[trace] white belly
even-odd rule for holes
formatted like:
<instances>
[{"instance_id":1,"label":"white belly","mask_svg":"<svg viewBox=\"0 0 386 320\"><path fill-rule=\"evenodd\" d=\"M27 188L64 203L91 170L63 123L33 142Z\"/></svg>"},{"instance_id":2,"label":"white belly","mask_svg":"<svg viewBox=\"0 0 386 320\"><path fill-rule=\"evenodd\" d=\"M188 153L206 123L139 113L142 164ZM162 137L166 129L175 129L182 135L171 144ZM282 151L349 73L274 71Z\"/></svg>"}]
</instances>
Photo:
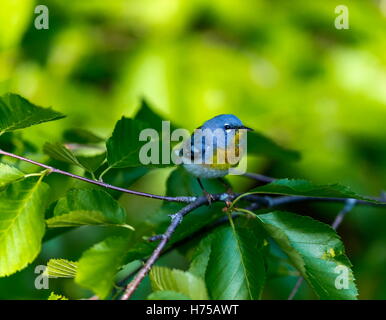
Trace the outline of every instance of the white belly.
<instances>
[{"instance_id":1,"label":"white belly","mask_svg":"<svg viewBox=\"0 0 386 320\"><path fill-rule=\"evenodd\" d=\"M207 179L218 178L226 176L229 172L228 170L222 170L214 169L198 164L183 164L184 168L190 173L195 176L199 178L205 178Z\"/></svg>"}]
</instances>

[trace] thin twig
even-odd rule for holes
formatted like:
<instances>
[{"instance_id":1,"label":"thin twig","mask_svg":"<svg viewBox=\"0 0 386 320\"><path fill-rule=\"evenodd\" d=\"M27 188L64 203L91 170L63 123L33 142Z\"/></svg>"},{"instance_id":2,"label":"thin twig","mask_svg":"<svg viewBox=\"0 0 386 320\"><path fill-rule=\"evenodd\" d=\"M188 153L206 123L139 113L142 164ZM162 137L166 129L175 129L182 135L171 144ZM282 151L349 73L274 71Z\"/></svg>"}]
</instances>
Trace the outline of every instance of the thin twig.
<instances>
[{"instance_id":1,"label":"thin twig","mask_svg":"<svg viewBox=\"0 0 386 320\"><path fill-rule=\"evenodd\" d=\"M170 197L136 191L119 187L100 181L90 179L61 170L24 157L13 154L0 149L0 154L33 164L47 170L51 173L56 173L89 183L113 190L149 198L173 202L187 203L191 203L199 199L199 197L189 196ZM256 202L267 207L272 207L295 202L310 201L321 201L344 202L348 199L344 198L315 197L295 196L289 196L275 197L252 195L242 198L251 202ZM363 200L357 200L357 204L363 204L377 206L385 206L386 204L382 203L374 203ZM229 195L226 193L212 195L216 198L223 198ZM373 200L383 201L385 200L381 198ZM235 198L242 194L234 194ZM263 176L266 178L275 180L273 178ZM253 173L248 175L254 175Z\"/></svg>"},{"instance_id":2,"label":"thin twig","mask_svg":"<svg viewBox=\"0 0 386 320\"><path fill-rule=\"evenodd\" d=\"M357 200L355 199L348 199L346 202L346 204L343 209L339 212L332 224L332 228L335 230L337 230L337 229L343 221L343 220L347 214L348 213L352 210L357 202Z\"/></svg>"},{"instance_id":3,"label":"thin twig","mask_svg":"<svg viewBox=\"0 0 386 320\"><path fill-rule=\"evenodd\" d=\"M296 283L289 296L288 295L288 300L293 300L293 299L300 288L304 280L304 278L303 277L299 277Z\"/></svg>"},{"instance_id":4,"label":"thin twig","mask_svg":"<svg viewBox=\"0 0 386 320\"><path fill-rule=\"evenodd\" d=\"M204 226L196 231L192 234L187 237L180 240L174 243L168 247L163 250L160 256L161 257L170 252L182 246L190 241L194 239L200 238L204 235L217 228L229 222L228 216L224 216L219 218L211 224ZM130 278L138 272L141 268L141 265L132 272L117 283L116 286L119 287L119 291L123 291L126 284ZM238 212L233 212L232 215L232 219L235 219L239 217L244 215L244 213ZM148 239L148 241L156 241L156 239L161 240L163 235L158 235ZM140 260L144 263L147 260L145 259Z\"/></svg>"},{"instance_id":5,"label":"thin twig","mask_svg":"<svg viewBox=\"0 0 386 320\"><path fill-rule=\"evenodd\" d=\"M323 202L346 202L351 199L344 198L328 197L296 196L279 196L281 197L271 198L271 202L272 206L278 206L292 203L309 201L316 202L320 201ZM356 200L356 204L363 204L371 206L385 206L386 204L381 202L385 202L385 200L380 197L381 198L374 198L376 197L370 199L377 201L381 203L372 202L364 200Z\"/></svg>"},{"instance_id":6,"label":"thin twig","mask_svg":"<svg viewBox=\"0 0 386 320\"><path fill-rule=\"evenodd\" d=\"M260 174L252 173L247 173L249 172L245 173L244 172L243 176L256 180L261 182L268 183L275 181L276 179L271 177Z\"/></svg>"},{"instance_id":7,"label":"thin twig","mask_svg":"<svg viewBox=\"0 0 386 320\"><path fill-rule=\"evenodd\" d=\"M127 285L124 293L121 298L121 300L128 300L140 284L149 271L153 265L157 260L170 239L175 230L179 226L182 221L184 216L195 209L204 205L208 203L207 197L201 197L194 202L190 203L175 214L171 216L172 220L171 223L164 234L162 235L162 239L158 245L144 265L140 270L132 281Z\"/></svg>"},{"instance_id":8,"label":"thin twig","mask_svg":"<svg viewBox=\"0 0 386 320\"><path fill-rule=\"evenodd\" d=\"M334 230L338 230L337 229L343 221L343 220L347 214L348 213L353 209L358 200L354 199L347 199L344 207L338 214L331 225ZM293 299L297 293L301 286L304 281L304 277L299 277L297 281L288 298L288 300L293 300Z\"/></svg>"},{"instance_id":9,"label":"thin twig","mask_svg":"<svg viewBox=\"0 0 386 320\"><path fill-rule=\"evenodd\" d=\"M117 187L103 182L90 179L67 172L41 163L33 160L16 155L12 153L7 152L0 149L0 154L14 158L23 161L30 163L43 168L49 170L50 173L56 173L96 185L113 190L119 191L121 192L135 195L145 197L162 200L173 202L177 202L190 203L196 200L196 197L171 197L152 194L141 192L123 188Z\"/></svg>"}]
</instances>

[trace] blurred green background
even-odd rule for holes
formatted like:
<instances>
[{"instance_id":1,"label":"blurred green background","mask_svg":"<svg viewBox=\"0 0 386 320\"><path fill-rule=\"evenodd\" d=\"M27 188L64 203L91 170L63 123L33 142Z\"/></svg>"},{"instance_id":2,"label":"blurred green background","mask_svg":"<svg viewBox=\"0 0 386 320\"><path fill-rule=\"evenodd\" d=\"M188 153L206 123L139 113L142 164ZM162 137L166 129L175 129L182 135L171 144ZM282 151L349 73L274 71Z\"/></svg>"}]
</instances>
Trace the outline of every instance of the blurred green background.
<instances>
[{"instance_id":1,"label":"blurred green background","mask_svg":"<svg viewBox=\"0 0 386 320\"><path fill-rule=\"evenodd\" d=\"M38 105L51 106L69 116L64 120L25 130L24 138L41 148L43 142L60 140L63 129L78 127L89 129L104 137L108 137L116 121L123 115L131 116L137 111L141 97L145 97L157 111L169 119L189 129L199 126L204 120L221 113L235 113L248 125L271 137L284 146L302 151L302 160L295 163L281 163L262 158L250 159L250 170L278 177L306 178L318 183L339 182L350 186L359 193L377 196L386 185L386 0L375 1L237 0L91 0L77 1L49 0L36 2L32 0L1 0L0 5L0 94L7 92L19 93ZM386 211L377 208L357 207L350 214L340 231L354 268L361 299L386 299ZM43 298L48 296L49 290L37 291L34 287L33 266L52 257L78 259L82 252L103 237L104 231L93 229L73 231L46 243L36 264L8 278L0 279L0 299ZM330 204L307 204L293 209L330 223L342 205ZM269 281L264 298L286 299L296 279L287 277ZM154 180L165 181L170 169L154 171L138 181L133 188L159 193L164 192ZM37 30L34 26L34 7L43 3L49 7L49 30ZM350 27L347 31L334 28L335 7L341 4L348 5ZM75 298L81 297L85 292L70 281L52 281L55 291ZM121 201L131 211L146 205L149 201L127 197ZM183 268L186 262L176 252L166 258L166 264ZM305 287L299 293L298 298L315 298ZM246 179L234 178L234 182L245 187Z\"/></svg>"}]
</instances>

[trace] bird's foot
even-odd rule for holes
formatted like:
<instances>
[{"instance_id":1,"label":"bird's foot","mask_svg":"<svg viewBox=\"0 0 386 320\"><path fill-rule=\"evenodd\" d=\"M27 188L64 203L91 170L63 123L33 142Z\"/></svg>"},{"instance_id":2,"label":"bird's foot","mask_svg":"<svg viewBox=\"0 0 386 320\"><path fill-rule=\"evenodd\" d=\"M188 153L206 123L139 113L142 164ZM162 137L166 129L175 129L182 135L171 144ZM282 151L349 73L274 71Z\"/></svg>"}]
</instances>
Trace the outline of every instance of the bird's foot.
<instances>
[{"instance_id":1,"label":"bird's foot","mask_svg":"<svg viewBox=\"0 0 386 320\"><path fill-rule=\"evenodd\" d=\"M226 207L227 211L230 207L231 209L232 201L228 200L225 200Z\"/></svg>"},{"instance_id":2,"label":"bird's foot","mask_svg":"<svg viewBox=\"0 0 386 320\"><path fill-rule=\"evenodd\" d=\"M232 205L232 201L229 199L232 199L234 195L234 191L233 191L232 187L229 186L227 190L226 189L226 193L230 196L226 199L225 198L225 203L227 208L229 209L231 206Z\"/></svg>"},{"instance_id":3,"label":"bird's foot","mask_svg":"<svg viewBox=\"0 0 386 320\"><path fill-rule=\"evenodd\" d=\"M211 204L215 199L212 194L211 194L204 190L203 193L205 197L206 197L208 201L208 205L212 205Z\"/></svg>"}]
</instances>

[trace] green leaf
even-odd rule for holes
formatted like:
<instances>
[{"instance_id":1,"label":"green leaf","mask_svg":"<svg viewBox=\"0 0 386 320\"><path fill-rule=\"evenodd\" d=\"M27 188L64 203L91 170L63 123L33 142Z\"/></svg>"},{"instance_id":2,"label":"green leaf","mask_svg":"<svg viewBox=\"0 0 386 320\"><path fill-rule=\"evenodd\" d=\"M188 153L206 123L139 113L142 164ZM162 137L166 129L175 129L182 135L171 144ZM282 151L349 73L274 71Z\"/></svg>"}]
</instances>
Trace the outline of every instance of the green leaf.
<instances>
[{"instance_id":1,"label":"green leaf","mask_svg":"<svg viewBox=\"0 0 386 320\"><path fill-rule=\"evenodd\" d=\"M276 211L268 214L262 214L257 216L263 223L264 228L288 256L293 264L299 271L316 293L322 299L356 299L358 293L355 284L350 261L346 256L344 246L340 238L331 227L323 223L316 221L309 217L301 216L286 212ZM337 289L336 282L340 273L338 268L343 268L347 275L347 288Z\"/></svg>"},{"instance_id":2,"label":"green leaf","mask_svg":"<svg viewBox=\"0 0 386 320\"><path fill-rule=\"evenodd\" d=\"M163 139L162 130L162 121L165 120L151 109L145 100L142 100L141 107L133 119L122 117L116 124L112 135L108 140L106 144L107 150L107 157L108 163L111 168L123 168L128 167L145 166L139 159L139 152L144 145L148 143L148 141L139 141L141 131L145 129L154 129L158 134L158 138L154 142L159 144L158 157L160 163L148 164L145 167L164 167L173 166L173 164L162 164L161 145L161 140ZM171 131L175 128L172 124L171 126Z\"/></svg>"},{"instance_id":3,"label":"green leaf","mask_svg":"<svg viewBox=\"0 0 386 320\"><path fill-rule=\"evenodd\" d=\"M0 97L0 134L6 132L24 128L41 123L60 119L64 117L64 115L49 108L43 108L30 103L29 101L18 95L9 93Z\"/></svg>"},{"instance_id":4,"label":"green leaf","mask_svg":"<svg viewBox=\"0 0 386 320\"><path fill-rule=\"evenodd\" d=\"M4 188L7 185L23 177L25 173L23 173L17 169L8 165L0 163L0 189Z\"/></svg>"},{"instance_id":5,"label":"green leaf","mask_svg":"<svg viewBox=\"0 0 386 320\"><path fill-rule=\"evenodd\" d=\"M158 291L151 293L147 298L147 300L190 300L189 297L185 296L184 294L173 291Z\"/></svg>"},{"instance_id":6,"label":"green leaf","mask_svg":"<svg viewBox=\"0 0 386 320\"><path fill-rule=\"evenodd\" d=\"M48 299L49 300L70 300L64 296L56 294L53 292L52 291Z\"/></svg>"},{"instance_id":7,"label":"green leaf","mask_svg":"<svg viewBox=\"0 0 386 320\"><path fill-rule=\"evenodd\" d=\"M150 106L147 101L143 99L141 102L141 106L134 118L136 120L138 120L148 124L148 127L151 128L155 129L159 134L162 130L162 121L169 121L163 117L153 110ZM170 127L171 131L172 131L178 128L176 125L170 122Z\"/></svg>"},{"instance_id":8,"label":"green leaf","mask_svg":"<svg viewBox=\"0 0 386 320\"><path fill-rule=\"evenodd\" d=\"M249 132L247 139L247 146L248 154L253 155L261 155L266 156L274 160L291 161L296 161L300 159L300 153L296 151L287 149L280 146L274 142L274 141L258 132Z\"/></svg>"},{"instance_id":9,"label":"green leaf","mask_svg":"<svg viewBox=\"0 0 386 320\"><path fill-rule=\"evenodd\" d=\"M377 203L378 201L358 195L354 192L348 187L337 184L319 185L315 185L310 182L305 180L287 179L278 179L266 185L255 188L241 196L242 197L247 195L260 193L269 194L291 195L296 196L319 197L346 198L350 198L372 202Z\"/></svg>"},{"instance_id":10,"label":"green leaf","mask_svg":"<svg viewBox=\"0 0 386 320\"><path fill-rule=\"evenodd\" d=\"M166 268L164 267L159 267L155 266L157 267L153 267L150 273L150 278L153 291L173 291L184 295L194 300L207 300L208 298L207 292L204 281L201 279L188 272L184 272L180 270Z\"/></svg>"},{"instance_id":11,"label":"green leaf","mask_svg":"<svg viewBox=\"0 0 386 320\"><path fill-rule=\"evenodd\" d=\"M77 148L77 149L73 151L75 155L79 162L86 171L90 172L94 172L98 170L106 158L106 152L99 149L90 150L92 149L90 148Z\"/></svg>"},{"instance_id":12,"label":"green leaf","mask_svg":"<svg viewBox=\"0 0 386 320\"><path fill-rule=\"evenodd\" d=\"M93 291L99 298L104 299L107 297L113 288L115 276L119 269L124 263L124 258L130 244L126 237L110 237L92 247L83 253L81 258L78 262L78 269L75 280L78 284Z\"/></svg>"},{"instance_id":13,"label":"green leaf","mask_svg":"<svg viewBox=\"0 0 386 320\"><path fill-rule=\"evenodd\" d=\"M78 160L71 150L70 150L65 146L60 143L45 143L43 147L43 151L53 159L61 161L78 166L83 168L83 167Z\"/></svg>"},{"instance_id":14,"label":"green leaf","mask_svg":"<svg viewBox=\"0 0 386 320\"><path fill-rule=\"evenodd\" d=\"M107 149L107 159L110 167L115 168L120 168L142 166L144 165L140 160L140 150L144 145L149 143L149 141L139 141L140 133L145 129L152 129L149 124L138 120L122 117L117 123L111 137L107 141L106 145ZM156 163L150 163L145 165L147 167L164 167L175 166L170 160L168 164L162 163L162 151L161 140L162 136L161 132L157 132L157 135L153 141L159 147L153 152L156 152L157 159Z\"/></svg>"},{"instance_id":15,"label":"green leaf","mask_svg":"<svg viewBox=\"0 0 386 320\"><path fill-rule=\"evenodd\" d=\"M192 260L189 268L189 272L200 278L205 279L205 276L212 248L213 235L209 235L204 238L200 241L193 254Z\"/></svg>"},{"instance_id":16,"label":"green leaf","mask_svg":"<svg viewBox=\"0 0 386 320\"><path fill-rule=\"evenodd\" d=\"M82 144L92 144L99 143L104 141L104 139L87 130L79 128L74 128L72 129L68 129L64 132L63 136L66 141L68 142Z\"/></svg>"},{"instance_id":17,"label":"green leaf","mask_svg":"<svg viewBox=\"0 0 386 320\"><path fill-rule=\"evenodd\" d=\"M217 300L253 300L260 299L263 289L266 276L265 265L263 254L263 249L264 239L260 233L253 232L251 228L247 228L236 225L231 225L217 230L212 236L211 250L205 276L206 282L208 285L208 290L211 298ZM250 224L254 223L251 220Z\"/></svg>"},{"instance_id":18,"label":"green leaf","mask_svg":"<svg viewBox=\"0 0 386 320\"><path fill-rule=\"evenodd\" d=\"M157 132L161 132L162 128L162 121L166 120L158 114L152 110L148 103L143 99L141 102L141 106L134 118L136 120L138 120L144 123L147 123L149 128L154 128Z\"/></svg>"},{"instance_id":19,"label":"green leaf","mask_svg":"<svg viewBox=\"0 0 386 320\"><path fill-rule=\"evenodd\" d=\"M112 135L106 143L107 151L107 159L110 167L115 168L120 168L136 166L141 166L139 159L139 152L144 143L143 141L139 141L140 132L148 127L146 124L137 120L122 117L117 123Z\"/></svg>"},{"instance_id":20,"label":"green leaf","mask_svg":"<svg viewBox=\"0 0 386 320\"><path fill-rule=\"evenodd\" d=\"M36 258L41 249L41 241L43 237L45 229L44 216L48 187L35 177L31 177L16 183L12 184L4 191L0 193L0 276L7 276L16 272L24 268Z\"/></svg>"},{"instance_id":21,"label":"green leaf","mask_svg":"<svg viewBox=\"0 0 386 320\"><path fill-rule=\"evenodd\" d=\"M46 220L48 228L69 227L75 227L87 225L100 226L114 226L124 227L133 230L135 229L133 227L121 221L119 221L114 217L110 217L99 211L73 211L69 213L51 218Z\"/></svg>"},{"instance_id":22,"label":"green leaf","mask_svg":"<svg viewBox=\"0 0 386 320\"><path fill-rule=\"evenodd\" d=\"M125 211L108 193L103 190L95 189L72 189L67 193L66 197L60 199L57 204L54 210L54 216L58 216L62 215L67 214L73 211L100 211L105 213L106 217L110 217L114 222L118 223L122 223L126 220L126 215Z\"/></svg>"},{"instance_id":23,"label":"green leaf","mask_svg":"<svg viewBox=\"0 0 386 320\"><path fill-rule=\"evenodd\" d=\"M54 216L51 218L46 220L48 227L69 227L87 225L101 225L99 226L114 225L133 229L132 227L126 224L126 212L107 192L96 189L74 189L69 191L65 198L59 200L54 210Z\"/></svg>"},{"instance_id":24,"label":"green leaf","mask_svg":"<svg viewBox=\"0 0 386 320\"><path fill-rule=\"evenodd\" d=\"M64 145L60 143L46 143L43 148L44 152L52 158L59 161L65 162L70 164L75 165L89 172L95 172L106 158L106 154L104 150L100 148L90 146L72 145ZM68 147L71 146L73 150Z\"/></svg>"},{"instance_id":25,"label":"green leaf","mask_svg":"<svg viewBox=\"0 0 386 320\"><path fill-rule=\"evenodd\" d=\"M165 152L169 152L169 155L174 147L174 146L178 145L181 141L171 141L170 136L173 131L180 128L170 121L164 118L154 111L145 100L141 100L141 106L134 118L135 119L147 124L147 127L153 129L157 131L159 136L160 142L163 148L165 148ZM153 165L151 166L158 167L164 167L169 165ZM166 120L170 126L168 129L168 125L164 123ZM159 154L161 160L163 155ZM166 128L163 131L163 125ZM169 149L165 147L169 145ZM170 132L167 130L170 129Z\"/></svg>"},{"instance_id":26,"label":"green leaf","mask_svg":"<svg viewBox=\"0 0 386 320\"><path fill-rule=\"evenodd\" d=\"M281 277L294 276L300 276L299 272L292 265L289 260L281 257L276 256L270 253L266 256L267 264L267 279L273 279Z\"/></svg>"},{"instance_id":27,"label":"green leaf","mask_svg":"<svg viewBox=\"0 0 386 320\"><path fill-rule=\"evenodd\" d=\"M70 150L72 154L72 158L70 163L74 164L73 157L78 164L88 172L94 172L99 169L102 164L106 158L106 153L105 146L100 145L104 140L90 131L83 129L71 129L64 132L64 139L68 142L64 144L66 149Z\"/></svg>"},{"instance_id":28,"label":"green leaf","mask_svg":"<svg viewBox=\"0 0 386 320\"><path fill-rule=\"evenodd\" d=\"M46 273L48 277L53 278L73 278L76 276L77 268L77 262L67 261L69 260L63 259L50 259L47 264Z\"/></svg>"}]
</instances>

